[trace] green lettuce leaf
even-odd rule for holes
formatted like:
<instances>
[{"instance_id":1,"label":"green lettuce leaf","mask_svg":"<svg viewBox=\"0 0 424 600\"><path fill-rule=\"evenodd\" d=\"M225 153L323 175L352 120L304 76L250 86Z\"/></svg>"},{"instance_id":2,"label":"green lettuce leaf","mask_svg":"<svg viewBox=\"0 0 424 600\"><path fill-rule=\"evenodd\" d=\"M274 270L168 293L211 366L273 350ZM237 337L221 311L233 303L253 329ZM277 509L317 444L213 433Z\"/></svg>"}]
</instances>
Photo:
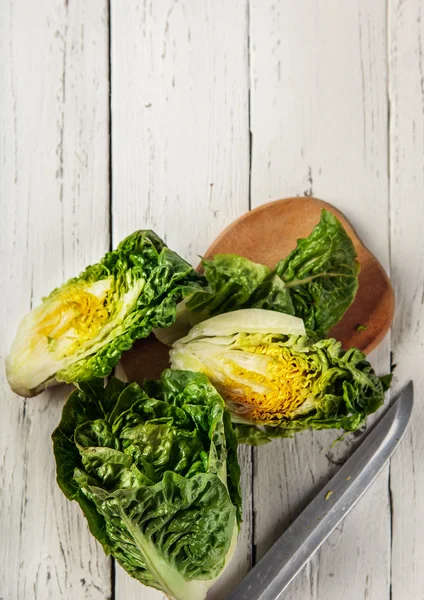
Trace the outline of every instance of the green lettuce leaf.
<instances>
[{"instance_id":1,"label":"green lettuce leaf","mask_svg":"<svg viewBox=\"0 0 424 600\"><path fill-rule=\"evenodd\" d=\"M244 308L259 308L276 310L289 314L294 314L294 309L290 294L283 282L272 270L264 265L258 264L238 255L216 254L213 260L203 260L202 264L211 290L206 293L196 293L187 301L187 308L194 312L204 312L205 315L210 316Z\"/></svg>"},{"instance_id":2,"label":"green lettuce leaf","mask_svg":"<svg viewBox=\"0 0 424 600\"><path fill-rule=\"evenodd\" d=\"M239 444L242 444L254 446L260 446L269 443L275 438L292 437L294 434L283 429L263 426L249 425L235 423L234 426L235 433Z\"/></svg>"},{"instance_id":3,"label":"green lettuce leaf","mask_svg":"<svg viewBox=\"0 0 424 600\"><path fill-rule=\"evenodd\" d=\"M337 323L354 300L358 286L359 265L353 244L340 222L331 212L323 209L320 221L307 238L298 240L296 249L291 252L288 257L278 263L274 270L237 255L216 254L212 260L203 260L204 274L209 284L208 288L194 293L178 306L176 323L166 330L156 329L155 334L162 342L169 345L185 335L196 324L215 315L246 308L261 308L297 316L303 319L307 328L323 337Z\"/></svg>"},{"instance_id":4,"label":"green lettuce leaf","mask_svg":"<svg viewBox=\"0 0 424 600\"><path fill-rule=\"evenodd\" d=\"M100 262L87 268L82 274L56 289L22 320L6 363L8 379L13 390L24 396L31 396L38 393L48 385L57 382L80 382L109 375L124 351L129 349L136 339L147 337L154 327L166 328L174 322L176 314L176 305L182 298L205 286L204 278L193 270L191 266L168 248L153 231L137 231L120 243L116 250L107 253Z\"/></svg>"},{"instance_id":5,"label":"green lettuce leaf","mask_svg":"<svg viewBox=\"0 0 424 600\"><path fill-rule=\"evenodd\" d=\"M393 373L389 373L389 374L384 375L379 378L383 387L384 391L388 391L390 388L392 383L393 377Z\"/></svg>"},{"instance_id":6,"label":"green lettuce leaf","mask_svg":"<svg viewBox=\"0 0 424 600\"><path fill-rule=\"evenodd\" d=\"M294 307L294 314L304 320L306 328L314 331L320 336L325 336L331 328L338 323L355 298L358 287L359 264L356 260L356 252L352 242L338 219L330 212L323 208L320 221L307 238L299 239L295 250L277 264L275 272L283 281L290 292Z\"/></svg>"},{"instance_id":7,"label":"green lettuce leaf","mask_svg":"<svg viewBox=\"0 0 424 600\"><path fill-rule=\"evenodd\" d=\"M336 339L321 339L314 333L304 329L301 319L284 314L258 309L246 309L213 317L195 326L188 335L175 343L170 354L172 368L204 372L225 400L233 422L237 424L236 431L240 442L258 445L279 436L287 436L306 429L342 429L353 432L360 427L368 415L377 410L384 400L383 386L363 353L354 348L344 351Z\"/></svg>"},{"instance_id":8,"label":"green lettuce leaf","mask_svg":"<svg viewBox=\"0 0 424 600\"><path fill-rule=\"evenodd\" d=\"M60 424L52 435L57 471L57 482L66 496L79 503L87 519L91 533L101 542L106 553L112 554L129 574L146 585L159 589L175 600L202 600L231 557L235 548L241 511L240 472L237 460L237 441L222 399L203 374L166 370L159 381L147 383L144 390L137 383L125 384L113 377L105 388L97 381L82 384L70 396L64 407Z\"/></svg>"}]
</instances>

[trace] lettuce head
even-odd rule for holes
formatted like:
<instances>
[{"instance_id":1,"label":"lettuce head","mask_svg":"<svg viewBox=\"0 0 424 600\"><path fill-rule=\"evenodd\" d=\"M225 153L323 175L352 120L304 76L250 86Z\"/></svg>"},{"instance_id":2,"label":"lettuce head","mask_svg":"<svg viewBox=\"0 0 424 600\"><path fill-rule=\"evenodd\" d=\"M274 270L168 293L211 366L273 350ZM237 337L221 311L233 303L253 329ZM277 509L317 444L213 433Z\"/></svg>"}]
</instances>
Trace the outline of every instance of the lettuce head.
<instances>
[{"instance_id":1,"label":"lettuce head","mask_svg":"<svg viewBox=\"0 0 424 600\"><path fill-rule=\"evenodd\" d=\"M148 336L154 327L167 327L175 321L177 303L185 296L205 287L204 279L186 262L168 248L153 231L137 231L120 243L116 250L107 253L100 262L89 267L79 276L70 280L47 297L22 320L6 363L8 380L13 390L23 396L33 396L50 384L57 382L77 382L106 377L117 363L123 351L129 349L136 339Z\"/></svg>"},{"instance_id":2,"label":"lettuce head","mask_svg":"<svg viewBox=\"0 0 424 600\"><path fill-rule=\"evenodd\" d=\"M257 444L266 442L274 437L287 435L306 429L342 428L346 431L356 430L370 413L374 412L384 401L383 385L363 353L354 348L344 351L336 339L321 339L305 328L301 318L261 309L245 309L213 317L193 327L188 335L174 343L171 353L171 364L173 368L204 372L224 399L238 430L239 441Z\"/></svg>"},{"instance_id":3,"label":"lettuce head","mask_svg":"<svg viewBox=\"0 0 424 600\"><path fill-rule=\"evenodd\" d=\"M113 377L105 388L99 380L80 384L64 405L61 423L52 435L57 469L57 482L67 498L78 502L86 517L91 532L130 575L142 583L162 591L172 600L203 600L208 590L229 562L236 546L241 506L236 438L222 398L203 374L166 370L159 381L148 383L144 391L137 383L126 384Z\"/></svg>"}]
</instances>

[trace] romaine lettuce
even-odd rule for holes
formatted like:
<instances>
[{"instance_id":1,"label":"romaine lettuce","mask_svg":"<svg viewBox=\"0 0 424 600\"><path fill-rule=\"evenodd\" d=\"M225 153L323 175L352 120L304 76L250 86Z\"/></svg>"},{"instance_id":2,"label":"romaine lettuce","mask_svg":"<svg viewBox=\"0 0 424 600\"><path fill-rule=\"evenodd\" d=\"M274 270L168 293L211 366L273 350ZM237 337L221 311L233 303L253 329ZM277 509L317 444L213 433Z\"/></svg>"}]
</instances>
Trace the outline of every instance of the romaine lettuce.
<instances>
[{"instance_id":1,"label":"romaine lettuce","mask_svg":"<svg viewBox=\"0 0 424 600\"><path fill-rule=\"evenodd\" d=\"M263 443L277 436L284 436L306 429L342 428L346 431L354 431L362 424L367 415L377 410L384 400L383 386L363 353L354 348L344 352L336 339L320 339L313 333L306 330L301 319L276 312L257 309L246 309L213 317L195 326L188 335L175 343L170 353L172 368L204 372L225 400L234 422L240 424L237 428L239 441L255 444Z\"/></svg>"},{"instance_id":2,"label":"romaine lettuce","mask_svg":"<svg viewBox=\"0 0 424 600\"><path fill-rule=\"evenodd\" d=\"M342 225L332 213L323 208L320 221L307 238L299 239L295 250L277 264L275 271L289 289L294 308L294 314L303 319L307 329L315 331L319 336L325 336L331 328L338 323L355 298L358 287L359 264L356 259L356 252L352 242Z\"/></svg>"},{"instance_id":3,"label":"romaine lettuce","mask_svg":"<svg viewBox=\"0 0 424 600\"><path fill-rule=\"evenodd\" d=\"M296 248L272 270L265 266L236 255L217 254L210 260L203 260L202 265L210 288L194 293L178 306L176 323L169 328L155 330L155 334L161 341L170 345L180 337L186 335L192 326L212 316L244 308L262 308L294 315L303 319L307 328L314 331L320 336L326 336L328 332L341 318L354 299L358 288L359 265L353 244L340 222L331 212L323 209L320 221L309 236L298 240Z\"/></svg>"},{"instance_id":4,"label":"romaine lettuce","mask_svg":"<svg viewBox=\"0 0 424 600\"><path fill-rule=\"evenodd\" d=\"M57 482L66 496L80 504L92 533L102 544L106 553L112 554L129 574L146 585L157 588L175 600L202 600L231 557L236 545L241 506L239 482L240 472L237 460L237 442L223 400L203 374L168 370L163 373L160 381L147 383L145 391L137 383L127 384L113 378L104 389L99 380L83 384L71 394L64 407L61 422L52 435L57 468Z\"/></svg>"},{"instance_id":5,"label":"romaine lettuce","mask_svg":"<svg viewBox=\"0 0 424 600\"><path fill-rule=\"evenodd\" d=\"M137 231L121 242L115 251L110 252L97 264L90 266L78 277L73 279L56 289L22 320L6 362L8 379L12 389L22 396L34 396L51 383L87 381L97 377L102 378L110 374L124 350L128 350L136 339L148 336L154 327L166 327L174 323L177 303L185 296L205 287L204 279L186 262L173 252L152 231Z\"/></svg>"}]
</instances>

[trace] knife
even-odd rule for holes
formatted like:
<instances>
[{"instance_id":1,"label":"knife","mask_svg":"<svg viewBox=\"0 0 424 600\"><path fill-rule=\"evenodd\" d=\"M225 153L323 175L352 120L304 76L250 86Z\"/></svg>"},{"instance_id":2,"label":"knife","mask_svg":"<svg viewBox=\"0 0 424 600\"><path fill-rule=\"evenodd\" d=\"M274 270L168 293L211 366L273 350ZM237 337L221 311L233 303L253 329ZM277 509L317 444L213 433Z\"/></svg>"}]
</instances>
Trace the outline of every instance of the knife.
<instances>
[{"instance_id":1,"label":"knife","mask_svg":"<svg viewBox=\"0 0 424 600\"><path fill-rule=\"evenodd\" d=\"M367 436L360 446L322 490L289 527L239 585L231 594L228 600L278 600L296 575L361 497L378 475L398 445L405 432L410 418L413 405L413 385L410 381L398 398Z\"/></svg>"}]
</instances>

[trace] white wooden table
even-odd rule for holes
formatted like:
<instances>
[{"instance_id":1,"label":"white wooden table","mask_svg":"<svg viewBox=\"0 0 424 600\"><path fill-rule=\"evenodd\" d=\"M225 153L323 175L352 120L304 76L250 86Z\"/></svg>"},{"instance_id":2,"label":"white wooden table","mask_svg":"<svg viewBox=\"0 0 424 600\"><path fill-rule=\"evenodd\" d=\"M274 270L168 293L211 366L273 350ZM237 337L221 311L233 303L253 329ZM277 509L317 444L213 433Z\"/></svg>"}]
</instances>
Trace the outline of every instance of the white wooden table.
<instances>
[{"instance_id":1,"label":"white wooden table","mask_svg":"<svg viewBox=\"0 0 424 600\"><path fill-rule=\"evenodd\" d=\"M333 203L342 210L391 274L398 300L393 332L371 356L379 374L396 362L394 392L413 377L417 394L412 426L394 458L359 504L292 584L286 600L416 600L424 598L424 516L424 410L421 404L424 352L424 6L421 0L109 0L0 0L0 245L1 317L0 356L5 357L20 319L45 294L98 258L136 228L153 228L174 249L194 263L222 228L248 209L278 197L312 194ZM11 393L2 371L0 405L0 600L155 600L162 596L136 583L109 559L89 534L77 504L68 502L56 486L50 435L57 424L67 390L59 389L25 401ZM242 448L244 520L237 556L211 597L222 600L320 488L361 438L353 435L331 450L334 433L307 433L258 449Z\"/></svg>"}]
</instances>

